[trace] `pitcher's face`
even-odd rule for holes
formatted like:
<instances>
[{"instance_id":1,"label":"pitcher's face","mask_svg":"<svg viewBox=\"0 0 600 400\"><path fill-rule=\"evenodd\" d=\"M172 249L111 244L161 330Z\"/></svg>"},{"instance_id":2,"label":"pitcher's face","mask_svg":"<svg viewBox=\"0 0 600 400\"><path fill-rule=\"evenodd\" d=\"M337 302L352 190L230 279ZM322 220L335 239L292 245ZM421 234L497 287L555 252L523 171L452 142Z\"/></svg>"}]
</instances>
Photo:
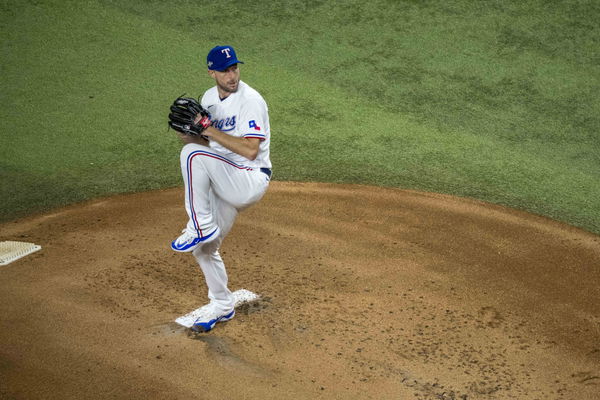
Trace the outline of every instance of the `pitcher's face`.
<instances>
[{"instance_id":1,"label":"pitcher's face","mask_svg":"<svg viewBox=\"0 0 600 400\"><path fill-rule=\"evenodd\" d=\"M240 71L237 64L233 64L223 71L209 70L209 75L213 77L215 80L220 93L226 97L230 94L236 92L238 88L240 79Z\"/></svg>"}]
</instances>

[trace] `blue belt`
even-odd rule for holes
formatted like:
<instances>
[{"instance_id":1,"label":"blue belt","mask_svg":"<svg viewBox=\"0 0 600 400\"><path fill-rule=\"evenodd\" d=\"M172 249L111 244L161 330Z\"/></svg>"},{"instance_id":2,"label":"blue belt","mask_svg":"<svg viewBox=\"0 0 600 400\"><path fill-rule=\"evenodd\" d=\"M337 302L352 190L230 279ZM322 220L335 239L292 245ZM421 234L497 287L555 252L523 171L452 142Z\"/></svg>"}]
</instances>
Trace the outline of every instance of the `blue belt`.
<instances>
[{"instance_id":1,"label":"blue belt","mask_svg":"<svg viewBox=\"0 0 600 400\"><path fill-rule=\"evenodd\" d=\"M270 178L271 178L272 173L271 169L267 168L260 168L260 171L264 173Z\"/></svg>"}]
</instances>

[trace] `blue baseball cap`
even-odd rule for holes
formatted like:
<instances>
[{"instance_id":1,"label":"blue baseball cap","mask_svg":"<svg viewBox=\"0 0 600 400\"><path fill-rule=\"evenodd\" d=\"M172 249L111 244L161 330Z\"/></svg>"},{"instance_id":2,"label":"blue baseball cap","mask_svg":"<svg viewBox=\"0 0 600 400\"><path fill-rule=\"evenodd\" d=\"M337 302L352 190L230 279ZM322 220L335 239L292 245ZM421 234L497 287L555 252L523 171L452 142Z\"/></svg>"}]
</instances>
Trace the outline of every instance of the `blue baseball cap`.
<instances>
[{"instance_id":1,"label":"blue baseball cap","mask_svg":"<svg viewBox=\"0 0 600 400\"><path fill-rule=\"evenodd\" d=\"M233 64L242 63L244 62L238 60L235 52L232 46L217 46L210 50L207 56L207 65L209 70L213 70L222 71L226 69Z\"/></svg>"}]
</instances>

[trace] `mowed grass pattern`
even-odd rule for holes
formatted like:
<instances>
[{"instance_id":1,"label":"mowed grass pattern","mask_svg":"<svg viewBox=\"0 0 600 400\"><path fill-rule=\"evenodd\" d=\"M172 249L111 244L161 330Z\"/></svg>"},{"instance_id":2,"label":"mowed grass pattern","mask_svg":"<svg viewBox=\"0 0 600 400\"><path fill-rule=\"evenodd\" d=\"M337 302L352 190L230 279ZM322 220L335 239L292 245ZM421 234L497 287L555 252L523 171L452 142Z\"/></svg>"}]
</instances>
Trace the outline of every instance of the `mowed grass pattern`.
<instances>
[{"instance_id":1,"label":"mowed grass pattern","mask_svg":"<svg viewBox=\"0 0 600 400\"><path fill-rule=\"evenodd\" d=\"M14 1L2 2L2 128L1 151L2 207L0 217L4 220L101 195L179 185L177 136L165 129L168 104L181 93L199 96L211 83L203 63L206 52L216 44L233 44L244 62L241 77L261 92L269 102L273 134L272 153L276 180L305 180L371 184L440 192L476 198L542 214L600 234L600 57L599 6L595 1L557 2L266 1L177 2L96 0L83 3L43 1L26 5Z\"/></svg>"}]
</instances>

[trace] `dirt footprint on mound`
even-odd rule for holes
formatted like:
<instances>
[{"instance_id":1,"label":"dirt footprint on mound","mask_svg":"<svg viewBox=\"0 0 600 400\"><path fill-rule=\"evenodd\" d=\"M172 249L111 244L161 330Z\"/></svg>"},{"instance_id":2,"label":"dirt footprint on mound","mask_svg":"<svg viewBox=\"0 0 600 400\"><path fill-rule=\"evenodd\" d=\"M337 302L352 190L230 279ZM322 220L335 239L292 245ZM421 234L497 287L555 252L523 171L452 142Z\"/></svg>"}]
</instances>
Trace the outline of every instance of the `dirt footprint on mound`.
<instances>
[{"instance_id":1,"label":"dirt footprint on mound","mask_svg":"<svg viewBox=\"0 0 600 400\"><path fill-rule=\"evenodd\" d=\"M206 351L208 356L215 360L220 366L230 370L238 375L239 373L261 377L270 375L265 369L242 358L233 350L228 338L218 336L210 332L206 333L196 333L188 329L186 329L189 339L200 341L206 345Z\"/></svg>"},{"instance_id":2,"label":"dirt footprint on mound","mask_svg":"<svg viewBox=\"0 0 600 400\"><path fill-rule=\"evenodd\" d=\"M496 328L500 327L503 323L504 319L500 312L493 307L489 306L481 308L478 313L478 320L476 321L487 327Z\"/></svg>"}]
</instances>

